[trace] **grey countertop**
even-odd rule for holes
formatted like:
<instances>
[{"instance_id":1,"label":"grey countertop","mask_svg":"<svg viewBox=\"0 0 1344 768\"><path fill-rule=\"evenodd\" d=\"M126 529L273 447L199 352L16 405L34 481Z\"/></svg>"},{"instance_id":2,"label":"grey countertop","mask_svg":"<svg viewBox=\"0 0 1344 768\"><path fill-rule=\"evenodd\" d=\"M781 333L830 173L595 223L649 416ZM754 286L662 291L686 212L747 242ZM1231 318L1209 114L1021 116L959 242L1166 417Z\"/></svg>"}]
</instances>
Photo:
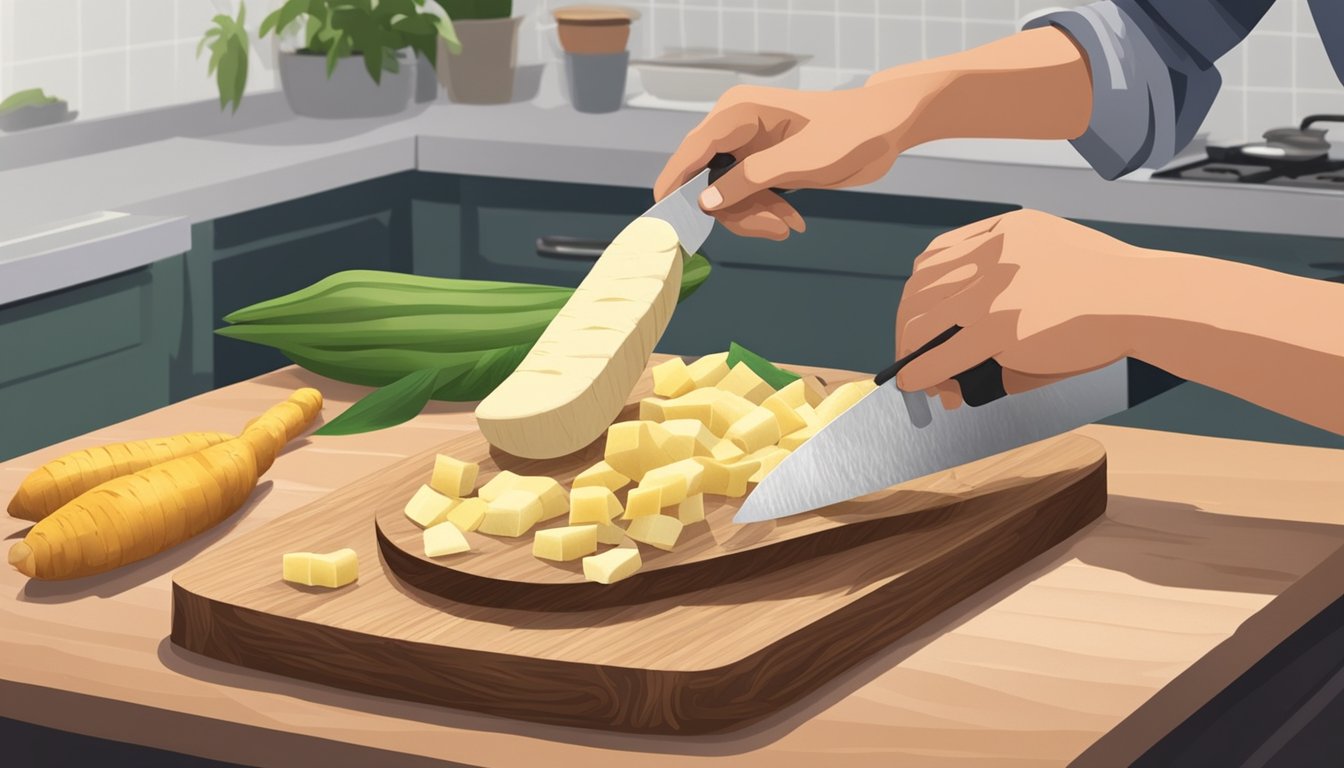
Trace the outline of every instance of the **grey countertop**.
<instances>
[{"instance_id":1,"label":"grey countertop","mask_svg":"<svg viewBox=\"0 0 1344 768\"><path fill-rule=\"evenodd\" d=\"M412 170L648 188L669 154L702 115L630 108L608 115L583 115L562 104L537 101L485 107L437 103L416 105L395 118L325 121L292 116L278 93L249 96L237 116L220 115L213 105L203 104L0 137L0 303L53 290L183 252L186 224L234 214L389 174ZM1344 196L1328 191L1154 180L1145 172L1111 183L1098 178L1065 143L958 140L925 145L901 156L891 174L861 191L1017 204L1069 217L1117 222L1344 238ZM108 219L107 211L132 215Z\"/></svg>"}]
</instances>

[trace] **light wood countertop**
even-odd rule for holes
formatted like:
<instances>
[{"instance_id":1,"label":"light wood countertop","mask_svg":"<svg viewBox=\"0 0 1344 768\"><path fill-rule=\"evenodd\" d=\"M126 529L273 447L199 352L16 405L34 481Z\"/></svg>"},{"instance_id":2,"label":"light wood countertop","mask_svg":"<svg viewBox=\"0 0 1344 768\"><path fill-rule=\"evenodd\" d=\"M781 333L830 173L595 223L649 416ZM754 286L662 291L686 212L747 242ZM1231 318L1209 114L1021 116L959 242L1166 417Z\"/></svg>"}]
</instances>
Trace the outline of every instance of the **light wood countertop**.
<instances>
[{"instance_id":1,"label":"light wood countertop","mask_svg":"<svg viewBox=\"0 0 1344 768\"><path fill-rule=\"evenodd\" d=\"M1344 451L1244 442L1102 426L1079 430L1103 443L1108 451L1110 502L1103 519L775 717L730 734L690 738L634 736L539 725L356 694L237 668L182 651L169 642L171 572L195 554L317 499L323 494L474 428L470 406L435 402L416 420L383 433L303 440L277 460L244 512L178 548L109 575L71 582L29 582L12 569L0 571L0 717L233 762L264 765L319 764L330 766L430 764L640 766L682 765L719 757L736 766L826 764L831 766L1124 764L1148 748L1344 591ZM197 397L0 464L0 495L7 500L27 473L50 458L88 445L205 429L234 430L300 385L315 385L327 395L326 419L367 391L289 368ZM0 517L0 535L14 540L30 523Z\"/></svg>"}]
</instances>

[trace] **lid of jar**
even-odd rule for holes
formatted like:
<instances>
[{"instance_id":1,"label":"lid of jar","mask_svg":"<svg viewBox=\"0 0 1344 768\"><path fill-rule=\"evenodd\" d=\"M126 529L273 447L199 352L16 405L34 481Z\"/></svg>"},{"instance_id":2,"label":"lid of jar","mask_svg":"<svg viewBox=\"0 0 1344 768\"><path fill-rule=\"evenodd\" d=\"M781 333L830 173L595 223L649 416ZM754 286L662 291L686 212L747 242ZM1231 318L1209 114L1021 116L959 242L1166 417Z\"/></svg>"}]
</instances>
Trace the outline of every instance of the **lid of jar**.
<instances>
[{"instance_id":1,"label":"lid of jar","mask_svg":"<svg viewBox=\"0 0 1344 768\"><path fill-rule=\"evenodd\" d=\"M552 13L555 19L561 23L566 23L590 25L608 25L627 24L641 17L639 11L627 7L603 5L573 5L555 9Z\"/></svg>"}]
</instances>

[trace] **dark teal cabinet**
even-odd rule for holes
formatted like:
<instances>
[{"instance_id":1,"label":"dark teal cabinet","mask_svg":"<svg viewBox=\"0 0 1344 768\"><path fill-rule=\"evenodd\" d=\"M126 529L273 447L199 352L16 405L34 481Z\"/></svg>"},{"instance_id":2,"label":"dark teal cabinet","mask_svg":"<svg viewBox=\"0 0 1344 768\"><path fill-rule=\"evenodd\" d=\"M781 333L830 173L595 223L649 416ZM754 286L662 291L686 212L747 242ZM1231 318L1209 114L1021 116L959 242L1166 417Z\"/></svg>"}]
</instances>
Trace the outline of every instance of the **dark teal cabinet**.
<instances>
[{"instance_id":1,"label":"dark teal cabinet","mask_svg":"<svg viewBox=\"0 0 1344 768\"><path fill-rule=\"evenodd\" d=\"M8 458L162 406L169 403L172 360L180 332L180 306L173 300L174 282L181 279L181 257L148 267L0 307L0 446L0 458Z\"/></svg>"}]
</instances>

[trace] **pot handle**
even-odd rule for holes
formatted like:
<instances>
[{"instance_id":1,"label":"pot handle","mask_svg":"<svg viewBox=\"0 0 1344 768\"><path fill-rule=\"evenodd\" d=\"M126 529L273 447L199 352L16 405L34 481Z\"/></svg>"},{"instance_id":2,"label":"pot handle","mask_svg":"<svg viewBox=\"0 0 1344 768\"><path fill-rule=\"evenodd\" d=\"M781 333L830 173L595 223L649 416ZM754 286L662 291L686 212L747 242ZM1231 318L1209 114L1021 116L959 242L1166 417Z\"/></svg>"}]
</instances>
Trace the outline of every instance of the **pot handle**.
<instances>
[{"instance_id":1,"label":"pot handle","mask_svg":"<svg viewBox=\"0 0 1344 768\"><path fill-rule=\"evenodd\" d=\"M1344 115L1336 114L1319 114L1309 116L1304 119L1300 126L1300 130L1305 131L1314 123L1321 122L1327 122L1344 123Z\"/></svg>"}]
</instances>

